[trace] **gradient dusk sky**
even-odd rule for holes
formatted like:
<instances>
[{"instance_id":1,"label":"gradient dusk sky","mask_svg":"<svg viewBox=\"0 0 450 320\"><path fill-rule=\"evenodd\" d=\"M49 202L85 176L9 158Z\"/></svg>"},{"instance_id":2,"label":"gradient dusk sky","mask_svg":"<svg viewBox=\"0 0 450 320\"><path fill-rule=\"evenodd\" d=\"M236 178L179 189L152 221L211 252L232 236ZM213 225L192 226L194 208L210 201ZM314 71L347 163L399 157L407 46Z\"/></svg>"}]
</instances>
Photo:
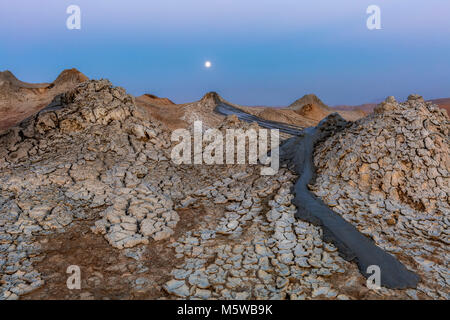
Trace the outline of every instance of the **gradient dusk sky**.
<instances>
[{"instance_id":1,"label":"gradient dusk sky","mask_svg":"<svg viewBox=\"0 0 450 320\"><path fill-rule=\"evenodd\" d=\"M91 78L108 78L113 84L122 86L134 95L150 93L169 98L178 103L199 100L207 91L216 91L228 100L239 104L256 105L286 105L307 93L315 93L326 103L331 105L376 102L390 95L402 99L411 93L418 93L427 98L450 97L450 0L444 0L251 0L69 0L0 0L0 70L10 70L21 80L28 82L52 82L63 69L75 67ZM81 9L81 30L66 29L67 9L68 5L78 5ZM368 30L366 25L368 5L378 5L381 9L381 30ZM212 64L212 68L205 68L204 63L209 60Z\"/></svg>"}]
</instances>

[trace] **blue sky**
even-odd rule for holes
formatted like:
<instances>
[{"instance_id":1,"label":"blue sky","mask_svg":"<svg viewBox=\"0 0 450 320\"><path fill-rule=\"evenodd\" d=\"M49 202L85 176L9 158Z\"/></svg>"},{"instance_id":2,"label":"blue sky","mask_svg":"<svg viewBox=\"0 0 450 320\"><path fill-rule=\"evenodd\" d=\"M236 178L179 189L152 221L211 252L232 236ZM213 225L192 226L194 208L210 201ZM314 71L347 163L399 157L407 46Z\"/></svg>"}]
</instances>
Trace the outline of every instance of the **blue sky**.
<instances>
[{"instance_id":1,"label":"blue sky","mask_svg":"<svg viewBox=\"0 0 450 320\"><path fill-rule=\"evenodd\" d=\"M20 80L31 82L51 82L63 69L75 67L91 78L108 78L116 85L122 86L135 95L150 93L169 98L178 103L197 100L207 91L217 91L225 98L236 103L252 105L286 105L307 93L315 93L327 104L355 104L377 101L391 94L401 99L413 92L428 98L450 97L450 0L318 0L312 1L290 0L168 0L161 1L115 0L16 0L0 2L0 70L10 69ZM73 3L81 8L81 30L67 30L66 25L66 8ZM373 3L381 8L381 30L368 30L366 8ZM212 61L212 67L208 69L203 65L206 60Z\"/></svg>"}]
</instances>

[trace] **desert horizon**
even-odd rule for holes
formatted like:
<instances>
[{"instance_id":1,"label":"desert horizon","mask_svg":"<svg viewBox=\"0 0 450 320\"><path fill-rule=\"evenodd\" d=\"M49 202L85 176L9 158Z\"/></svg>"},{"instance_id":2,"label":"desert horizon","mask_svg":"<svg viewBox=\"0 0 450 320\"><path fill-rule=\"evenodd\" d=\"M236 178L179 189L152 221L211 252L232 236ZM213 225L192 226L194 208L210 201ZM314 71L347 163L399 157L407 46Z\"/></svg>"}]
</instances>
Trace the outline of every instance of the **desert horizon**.
<instances>
[{"instance_id":1,"label":"desert horizon","mask_svg":"<svg viewBox=\"0 0 450 320\"><path fill-rule=\"evenodd\" d=\"M368 103L354 106L348 105L327 106L314 93L304 94L304 95L289 105L285 106L248 106L233 104L235 106L264 119L287 123L297 125L316 124L327 115L333 112L337 112L347 120L353 121L372 113L379 103ZM75 84L89 79L86 75L74 68L70 68L62 71L56 79L51 83L27 83L17 79L10 70L0 71L0 84L3 88L3 97L6 102L7 95L14 91L28 90L34 95L31 99L42 100L47 102L31 102L35 106L24 107L24 110L10 110L4 111L6 106L0 107L0 114L2 119L0 122L0 130L4 130L13 125L18 123L47 105L56 95L59 86L66 90ZM193 102L175 103L168 97L159 97L150 92L135 97L138 104L147 106L154 109L163 106L182 106ZM449 112L450 104L450 98L429 99L428 101L439 106ZM211 92L205 92L200 101ZM46 101L45 96L48 90L49 96ZM24 96L28 93L23 92Z\"/></svg>"}]
</instances>

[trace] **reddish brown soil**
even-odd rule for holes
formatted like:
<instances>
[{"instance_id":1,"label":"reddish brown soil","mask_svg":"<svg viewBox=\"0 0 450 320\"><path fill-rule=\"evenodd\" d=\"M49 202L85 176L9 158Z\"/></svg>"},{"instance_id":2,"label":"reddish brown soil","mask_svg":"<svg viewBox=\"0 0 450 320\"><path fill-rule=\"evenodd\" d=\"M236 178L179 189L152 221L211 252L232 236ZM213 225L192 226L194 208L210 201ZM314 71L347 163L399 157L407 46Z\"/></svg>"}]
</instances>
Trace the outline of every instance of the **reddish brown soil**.
<instances>
[{"instance_id":1,"label":"reddish brown soil","mask_svg":"<svg viewBox=\"0 0 450 320\"><path fill-rule=\"evenodd\" d=\"M53 235L46 237L41 237L43 260L34 264L37 271L41 273L45 283L41 288L21 297L21 299L35 300L50 299L60 300L95 299L163 299L168 298L167 293L162 289L162 285L171 279L170 271L183 261L175 258L175 252L172 248L168 248L168 244L182 235L187 231L195 229L198 223L215 215L213 211L201 207L196 209L183 209L178 211L181 219L176 228L175 233L170 239L159 241L151 241L146 247L145 253L140 262L125 256L125 250L114 249L101 235L94 234L90 231L93 221L80 221L75 223L63 233ZM71 265L78 265L81 270L81 290L71 290L67 288L66 282L70 274L66 274L66 270ZM140 286L136 285L136 279L145 278L147 284ZM147 269L143 271L139 263Z\"/></svg>"},{"instance_id":2,"label":"reddish brown soil","mask_svg":"<svg viewBox=\"0 0 450 320\"><path fill-rule=\"evenodd\" d=\"M184 111L179 105L175 105L172 101L166 98L159 98L155 96L146 94L136 98L136 104L143 109L141 110L148 119L155 119L165 124L169 129L174 130L180 128L184 128L188 125L181 119L184 115Z\"/></svg>"}]
</instances>

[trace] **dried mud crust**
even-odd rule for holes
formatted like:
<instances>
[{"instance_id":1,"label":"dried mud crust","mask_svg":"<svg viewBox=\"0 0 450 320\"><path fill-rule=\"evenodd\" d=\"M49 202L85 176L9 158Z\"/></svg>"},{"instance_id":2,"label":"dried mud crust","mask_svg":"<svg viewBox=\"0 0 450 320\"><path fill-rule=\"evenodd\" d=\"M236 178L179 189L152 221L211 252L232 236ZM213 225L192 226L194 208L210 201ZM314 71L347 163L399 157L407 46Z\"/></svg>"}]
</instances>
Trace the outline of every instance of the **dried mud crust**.
<instances>
[{"instance_id":1,"label":"dried mud crust","mask_svg":"<svg viewBox=\"0 0 450 320\"><path fill-rule=\"evenodd\" d=\"M282 167L275 176L260 176L260 166L215 166L175 165L169 160L172 147L169 130L156 120L149 119L126 92L105 80L86 82L61 96L61 107L46 109L0 135L0 299L42 299L47 298L70 299L151 299L155 298L222 299L284 299L433 298L429 291L388 290L368 291L355 265L340 258L335 247L322 241L322 230L308 223L295 220L294 215L297 209L292 203L291 187L296 178L292 172ZM80 265L82 273L82 290L78 292L66 290L68 263ZM239 121L223 121L223 116L215 115L221 131L232 126L246 129L251 126ZM211 104L204 107L212 113Z\"/></svg>"},{"instance_id":2,"label":"dried mud crust","mask_svg":"<svg viewBox=\"0 0 450 320\"><path fill-rule=\"evenodd\" d=\"M217 225L201 226L179 238L171 245L177 253L176 257L185 259L171 271L172 279L162 287L171 295L183 299L354 299L396 299L427 298L424 294L411 290L391 290L383 288L376 292L367 288L365 278L360 274L356 265L342 259L334 246L322 241L322 232L320 228L294 218L296 208L290 203L293 198L290 192L295 176L284 169L272 181L274 185L272 193L262 201L252 198L252 202L231 203L226 207L227 211Z\"/></svg>"},{"instance_id":3,"label":"dried mud crust","mask_svg":"<svg viewBox=\"0 0 450 320\"><path fill-rule=\"evenodd\" d=\"M34 266L45 282L42 287L28 294L21 296L21 299L29 300L60 299L68 300L91 299L166 299L171 297L162 288L163 284L170 279L170 271L180 260L175 257L175 253L169 246L174 238L167 239L162 241L153 241L147 245L143 245L130 249L120 250L112 247L103 237L93 234L90 228L94 221L80 221L72 224L69 229L62 233L39 237L37 240L42 244L41 254L44 258ZM216 218L217 212L203 208L179 210L180 220L173 236L177 237L192 229L202 221ZM66 282L70 275L65 272L70 265L76 265L80 267L81 273L81 289L68 290Z\"/></svg>"},{"instance_id":4,"label":"dried mud crust","mask_svg":"<svg viewBox=\"0 0 450 320\"><path fill-rule=\"evenodd\" d=\"M406 266L420 275L421 281L418 286L418 290L435 299L450 299L449 245L450 241L450 186L449 118L445 111L415 95L411 95L405 103L399 103L391 96L376 108L373 114L352 124L316 147L314 161L317 171L317 179L310 189L336 212L384 250L395 256Z\"/></svg>"},{"instance_id":5,"label":"dried mud crust","mask_svg":"<svg viewBox=\"0 0 450 320\"><path fill-rule=\"evenodd\" d=\"M90 231L102 235L115 248L124 249L167 239L173 235L180 219L177 210L191 207L198 208L202 201L219 204L242 197L241 192L236 189L236 181L241 176L253 175L253 171L260 168L224 166L215 167L177 166L169 161L171 148L170 132L159 123L144 118L131 97L123 89L114 87L106 80L86 82L61 97L61 107L54 109L46 109L0 135L0 299L16 299L35 290L43 285L44 281L33 266L41 260L42 244L36 241L36 237L46 236L67 230L75 220L95 220Z\"/></svg>"}]
</instances>

